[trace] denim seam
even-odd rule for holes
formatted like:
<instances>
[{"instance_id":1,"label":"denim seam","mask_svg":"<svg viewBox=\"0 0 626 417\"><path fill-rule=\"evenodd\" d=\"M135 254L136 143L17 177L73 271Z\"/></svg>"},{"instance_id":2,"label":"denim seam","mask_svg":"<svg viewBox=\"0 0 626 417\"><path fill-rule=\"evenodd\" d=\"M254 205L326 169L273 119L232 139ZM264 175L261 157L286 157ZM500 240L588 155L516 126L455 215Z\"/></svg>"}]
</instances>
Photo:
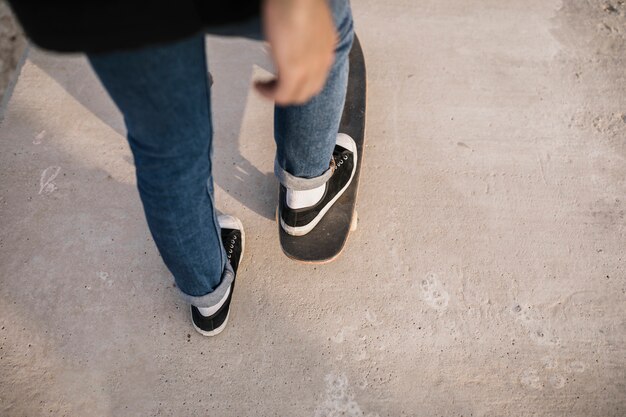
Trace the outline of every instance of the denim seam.
<instances>
[{"instance_id":1,"label":"denim seam","mask_svg":"<svg viewBox=\"0 0 626 417\"><path fill-rule=\"evenodd\" d=\"M211 140L209 146L209 152L210 170L209 175L212 182L212 149L213 151L212 142L213 129L212 126L211 115L210 86L208 82L208 76L209 72L206 53L206 46L202 47L203 59L204 75L203 79L205 86L205 91L208 110L209 114L207 116L210 122L210 128ZM207 184L207 190L211 204L212 215L213 219L212 220L215 232L220 243L220 265L224 271L227 263L225 260L225 252L221 236L221 232L217 220L215 210L215 205L213 195L209 192L209 188Z\"/></svg>"},{"instance_id":2,"label":"denim seam","mask_svg":"<svg viewBox=\"0 0 626 417\"><path fill-rule=\"evenodd\" d=\"M221 241L221 237L219 231L217 231L218 242L220 242L220 265L222 269L222 280L223 282L225 271L224 262L222 253L223 249L223 245ZM211 203L211 210L213 214L212 222L215 230L217 230L215 215L215 209L212 197L205 188ZM212 291L202 296L192 296L181 291L186 299L190 297L194 299L199 298L206 297L215 292L215 287ZM179 247L183 247L181 237L178 229L175 229L175 234L174 234L176 242ZM206 60L206 53L204 43L202 46L202 51L204 58L205 75L207 71ZM210 99L207 88L207 76L203 77L205 88L205 95L208 100ZM202 276L194 267L193 273ZM185 260L187 260L187 253L183 250L183 256L185 256ZM210 101L207 100L207 104L210 112ZM221 288L221 282L219 283L217 288ZM210 152L211 144L209 142L209 154ZM188 262L189 265L193 265L193 262ZM209 170L209 176L212 174ZM167 208L172 211L171 207ZM208 299L212 299L210 296Z\"/></svg>"}]
</instances>

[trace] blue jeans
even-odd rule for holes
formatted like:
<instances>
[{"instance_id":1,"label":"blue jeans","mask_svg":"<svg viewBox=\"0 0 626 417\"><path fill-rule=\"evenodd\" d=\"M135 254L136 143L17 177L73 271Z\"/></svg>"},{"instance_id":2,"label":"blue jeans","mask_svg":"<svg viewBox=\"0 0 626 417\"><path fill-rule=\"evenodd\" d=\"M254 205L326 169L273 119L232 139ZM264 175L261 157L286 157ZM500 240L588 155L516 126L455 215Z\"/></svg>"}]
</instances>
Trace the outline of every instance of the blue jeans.
<instances>
[{"instance_id":1,"label":"blue jeans","mask_svg":"<svg viewBox=\"0 0 626 417\"><path fill-rule=\"evenodd\" d=\"M175 279L177 286L186 300L197 307L211 307L223 297L234 276L225 254L215 213L211 170L212 140L211 99L204 39L204 33L179 42L129 51L90 55L88 59L105 88L124 116L128 140L135 161L137 185L149 228L163 260ZM348 73L348 56L354 35L349 0L329 0L339 35L335 61L322 92L302 106L275 107L276 176L283 185L296 190L311 189L323 184L330 175L329 164L334 146L345 99ZM241 36L258 37L242 28ZM237 34L237 28L231 28L231 34Z\"/></svg>"}]
</instances>

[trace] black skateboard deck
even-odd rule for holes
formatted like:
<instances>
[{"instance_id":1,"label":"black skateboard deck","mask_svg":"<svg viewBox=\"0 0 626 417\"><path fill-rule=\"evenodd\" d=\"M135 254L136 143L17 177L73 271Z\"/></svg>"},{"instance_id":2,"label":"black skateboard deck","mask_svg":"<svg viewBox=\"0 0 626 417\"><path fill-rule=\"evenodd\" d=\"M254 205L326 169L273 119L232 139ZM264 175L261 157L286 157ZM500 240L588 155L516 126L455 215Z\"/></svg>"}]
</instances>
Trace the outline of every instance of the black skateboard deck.
<instances>
[{"instance_id":1,"label":"black skateboard deck","mask_svg":"<svg viewBox=\"0 0 626 417\"><path fill-rule=\"evenodd\" d=\"M285 254L290 258L300 261L314 263L324 263L332 261L342 252L350 232L356 229L357 215L355 208L359 182L359 176L363 160L365 124L366 94L366 71L363 53L358 39L356 35L349 56L349 76L346 100L340 124L339 133L345 133L353 138L357 146L357 165L355 174L349 186L313 230L303 236L291 236L284 231L278 222L280 244Z\"/></svg>"}]
</instances>

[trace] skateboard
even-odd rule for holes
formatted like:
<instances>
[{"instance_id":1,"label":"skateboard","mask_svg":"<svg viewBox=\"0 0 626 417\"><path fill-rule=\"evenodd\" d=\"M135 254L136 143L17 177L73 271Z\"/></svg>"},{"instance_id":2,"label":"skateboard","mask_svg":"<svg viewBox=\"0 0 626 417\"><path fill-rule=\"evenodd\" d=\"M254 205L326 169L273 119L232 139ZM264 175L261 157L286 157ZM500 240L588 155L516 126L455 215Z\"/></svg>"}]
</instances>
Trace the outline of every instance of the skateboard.
<instances>
[{"instance_id":1,"label":"skateboard","mask_svg":"<svg viewBox=\"0 0 626 417\"><path fill-rule=\"evenodd\" d=\"M358 219L358 215L355 208L359 182L359 176L363 160L365 124L366 94L366 71L364 58L359 40L355 35L352 47L349 56L349 76L346 99L340 124L339 133L346 133L356 141L358 162L354 176L349 186L312 231L303 236L291 236L284 231L278 222L280 244L284 253L291 259L309 263L327 263L339 256L343 250L350 232L356 230Z\"/></svg>"}]
</instances>

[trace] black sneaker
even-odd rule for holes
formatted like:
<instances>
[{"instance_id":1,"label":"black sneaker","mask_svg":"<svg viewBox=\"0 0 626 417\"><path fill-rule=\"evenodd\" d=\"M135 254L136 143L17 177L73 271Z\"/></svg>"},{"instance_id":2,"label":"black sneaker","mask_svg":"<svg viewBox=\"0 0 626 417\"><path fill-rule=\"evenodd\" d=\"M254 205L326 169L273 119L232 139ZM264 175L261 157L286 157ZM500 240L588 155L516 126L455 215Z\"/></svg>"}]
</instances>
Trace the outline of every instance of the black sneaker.
<instances>
[{"instance_id":1,"label":"black sneaker","mask_svg":"<svg viewBox=\"0 0 626 417\"><path fill-rule=\"evenodd\" d=\"M228 320L231 300L235 284L234 278L222 300L212 308L208 316L205 316L200 313L197 307L191 305L192 324L197 331L203 335L208 336L214 336L222 332L226 326ZM218 220L221 230L221 238L230 264L236 277L238 267L243 256L245 241L245 235L241 221L233 216L227 215L219 215Z\"/></svg>"},{"instance_id":2,"label":"black sneaker","mask_svg":"<svg viewBox=\"0 0 626 417\"><path fill-rule=\"evenodd\" d=\"M319 202L309 207L294 209L289 207L286 201L287 188L282 185L280 186L279 207L279 217L281 226L287 234L295 236L302 236L310 232L318 223L349 186L356 170L357 162L357 147L353 139L347 134L339 133L337 139L331 162L332 175L326 184L325 191Z\"/></svg>"}]
</instances>

